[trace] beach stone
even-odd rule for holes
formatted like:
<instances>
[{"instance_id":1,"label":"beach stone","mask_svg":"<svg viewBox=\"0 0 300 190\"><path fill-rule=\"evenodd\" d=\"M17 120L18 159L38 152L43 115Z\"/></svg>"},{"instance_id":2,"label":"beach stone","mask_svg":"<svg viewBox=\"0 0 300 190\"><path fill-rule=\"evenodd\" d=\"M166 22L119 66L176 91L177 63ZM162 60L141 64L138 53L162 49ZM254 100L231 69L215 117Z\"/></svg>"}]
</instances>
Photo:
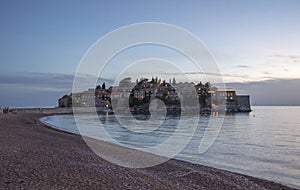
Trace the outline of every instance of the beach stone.
<instances>
[{"instance_id":1,"label":"beach stone","mask_svg":"<svg viewBox=\"0 0 300 190\"><path fill-rule=\"evenodd\" d=\"M9 179L5 179L4 182L5 184L9 184L12 183L12 180Z\"/></svg>"},{"instance_id":2,"label":"beach stone","mask_svg":"<svg viewBox=\"0 0 300 190\"><path fill-rule=\"evenodd\" d=\"M243 190L254 189L293 190L291 188L269 181L241 174L234 173L205 166L189 163L183 161L172 159L160 165L147 168L136 169L122 167L111 163L99 157L93 152L89 148L85 143L80 136L54 130L37 121L36 125L33 121L37 118L45 116L40 114L19 113L19 115L7 114L0 115L0 143L2 146L0 150L0 176L2 180L0 184L0 190L13 189L114 189L155 189L159 190L182 189L239 189ZM101 142L101 146L113 150L123 148L106 142Z\"/></svg>"}]
</instances>

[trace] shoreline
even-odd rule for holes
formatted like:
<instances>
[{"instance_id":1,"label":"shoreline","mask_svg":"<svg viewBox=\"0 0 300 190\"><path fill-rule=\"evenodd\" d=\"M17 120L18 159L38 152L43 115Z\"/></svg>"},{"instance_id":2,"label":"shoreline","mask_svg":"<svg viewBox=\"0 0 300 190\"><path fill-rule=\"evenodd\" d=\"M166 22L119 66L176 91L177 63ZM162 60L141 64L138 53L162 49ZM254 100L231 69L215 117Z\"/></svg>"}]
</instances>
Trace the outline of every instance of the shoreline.
<instances>
[{"instance_id":1,"label":"shoreline","mask_svg":"<svg viewBox=\"0 0 300 190\"><path fill-rule=\"evenodd\" d=\"M45 124L38 119L56 114L54 113L46 114L32 113L18 113L16 114L6 114L0 115L0 123L2 149L0 151L1 155L0 187L7 188L23 188L34 189L39 188L48 189L53 188L70 187L76 189L86 187L93 189L122 189L126 188L133 189L234 189L294 189L289 187L270 181L228 171L178 160L172 159L160 165L141 169L137 169L125 168L111 163L99 157L93 152L92 152L79 135L53 128ZM121 148L117 145L106 143L104 144L110 148Z\"/></svg>"}]
</instances>

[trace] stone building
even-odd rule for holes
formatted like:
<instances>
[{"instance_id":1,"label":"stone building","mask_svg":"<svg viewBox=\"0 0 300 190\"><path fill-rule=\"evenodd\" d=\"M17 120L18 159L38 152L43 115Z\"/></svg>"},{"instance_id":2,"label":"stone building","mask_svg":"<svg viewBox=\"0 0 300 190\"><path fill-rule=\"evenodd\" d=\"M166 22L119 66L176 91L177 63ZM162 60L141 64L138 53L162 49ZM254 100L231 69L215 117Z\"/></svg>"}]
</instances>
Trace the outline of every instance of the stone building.
<instances>
[{"instance_id":1,"label":"stone building","mask_svg":"<svg viewBox=\"0 0 300 190\"><path fill-rule=\"evenodd\" d=\"M121 80L119 86L115 86L108 89L103 88L89 89L85 91L64 96L58 100L58 106L61 107L102 107L111 108L113 101L113 105L119 105L121 101L127 105L129 104L125 102L131 102L130 105L136 108L146 106L155 98L163 100L169 107L180 106L180 102L184 97L186 101L191 97L196 95L199 101L200 111L205 113L213 111L240 112L251 112L250 99L250 95L237 95L235 90L231 88L221 88L211 87L209 83L204 84L200 83L196 85L193 83L181 83L172 85L164 81L152 78L149 82L148 79L143 79L136 84L131 82L131 78L126 78ZM182 91L186 92L184 96L180 97L178 93L178 88ZM188 106L194 106L194 104Z\"/></svg>"}]
</instances>

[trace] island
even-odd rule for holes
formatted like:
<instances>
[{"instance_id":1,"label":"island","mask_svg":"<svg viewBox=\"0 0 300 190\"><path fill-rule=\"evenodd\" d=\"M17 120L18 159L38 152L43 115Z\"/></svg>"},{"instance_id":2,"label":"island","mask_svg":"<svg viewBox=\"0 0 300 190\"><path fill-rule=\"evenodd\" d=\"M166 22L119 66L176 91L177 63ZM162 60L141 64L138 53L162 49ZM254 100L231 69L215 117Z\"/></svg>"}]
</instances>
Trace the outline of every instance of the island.
<instances>
[{"instance_id":1,"label":"island","mask_svg":"<svg viewBox=\"0 0 300 190\"><path fill-rule=\"evenodd\" d=\"M98 111L109 111L113 112L114 109L121 109L125 106L129 107L131 113L136 114L149 114L149 107L152 100L157 99L162 101L166 106L167 110L167 114L178 115L180 114L182 109L193 109L195 106L195 102L188 102L196 96L198 105L199 105L200 114L208 114L222 112L230 113L241 112L251 112L250 97L249 95L237 95L236 91L232 88L219 88L213 85L208 82L204 83L200 82L198 84L185 82L181 82L177 83L175 78L171 79L167 82L156 77L152 77L150 80L146 78L142 78L133 82L130 77L128 77L121 80L118 86L111 86L107 89L105 83L81 92L72 93L68 95L65 95L58 100L58 107L96 107ZM180 97L178 89L185 91L184 96ZM186 99L184 105L182 105L182 98ZM192 90L187 88L192 86Z\"/></svg>"}]
</instances>

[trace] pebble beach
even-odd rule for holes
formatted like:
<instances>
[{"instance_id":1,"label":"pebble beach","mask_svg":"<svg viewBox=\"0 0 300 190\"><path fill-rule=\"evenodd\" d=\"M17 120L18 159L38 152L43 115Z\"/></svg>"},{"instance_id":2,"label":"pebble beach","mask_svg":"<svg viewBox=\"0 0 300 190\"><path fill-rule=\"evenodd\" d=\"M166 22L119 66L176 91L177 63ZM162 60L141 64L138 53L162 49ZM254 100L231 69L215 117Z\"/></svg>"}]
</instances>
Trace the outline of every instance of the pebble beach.
<instances>
[{"instance_id":1,"label":"pebble beach","mask_svg":"<svg viewBox=\"0 0 300 190\"><path fill-rule=\"evenodd\" d=\"M287 190L292 188L277 183L249 176L209 167L172 159L162 164L148 168L136 169L122 167L111 163L98 156L88 147L80 136L73 134L53 129L38 121L42 117L48 116L48 114L32 113L17 113L15 114L1 114L0 117L0 182L0 189L270 189ZM104 145L109 148L122 149L121 147L103 142Z\"/></svg>"}]
</instances>

